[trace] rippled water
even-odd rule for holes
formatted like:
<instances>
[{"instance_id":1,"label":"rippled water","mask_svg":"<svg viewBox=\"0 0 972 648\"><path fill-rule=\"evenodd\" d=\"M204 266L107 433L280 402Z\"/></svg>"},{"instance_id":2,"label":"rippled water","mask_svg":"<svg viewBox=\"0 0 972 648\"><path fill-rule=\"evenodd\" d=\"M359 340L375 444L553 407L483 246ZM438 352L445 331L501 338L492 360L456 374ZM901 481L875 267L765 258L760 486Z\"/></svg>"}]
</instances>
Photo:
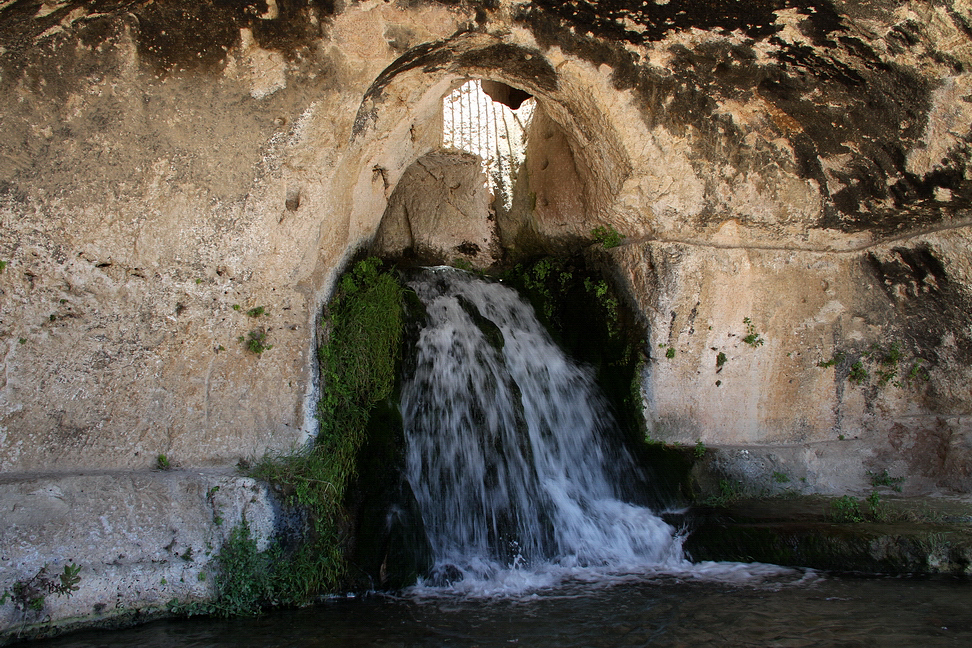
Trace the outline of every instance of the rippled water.
<instances>
[{"instance_id":1,"label":"rippled water","mask_svg":"<svg viewBox=\"0 0 972 648\"><path fill-rule=\"evenodd\" d=\"M517 597L488 599L450 596L369 597L335 601L299 611L273 613L261 618L229 621L197 620L155 623L125 631L90 631L31 645L36 647L61 648L143 646L147 648L230 647L446 647L527 646L568 648L575 646L852 646L899 647L972 645L972 583L960 580L848 578L791 572L778 576L709 580L697 575L617 577L595 583L569 583Z\"/></svg>"}]
</instances>

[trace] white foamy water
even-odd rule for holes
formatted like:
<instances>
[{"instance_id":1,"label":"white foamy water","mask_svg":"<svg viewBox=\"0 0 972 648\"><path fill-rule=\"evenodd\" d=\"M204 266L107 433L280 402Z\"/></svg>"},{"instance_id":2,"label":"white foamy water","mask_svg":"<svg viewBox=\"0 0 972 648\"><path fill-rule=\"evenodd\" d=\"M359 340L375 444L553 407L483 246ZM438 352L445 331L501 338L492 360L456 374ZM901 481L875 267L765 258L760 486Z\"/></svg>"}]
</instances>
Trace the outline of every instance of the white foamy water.
<instances>
[{"instance_id":1,"label":"white foamy water","mask_svg":"<svg viewBox=\"0 0 972 648\"><path fill-rule=\"evenodd\" d=\"M616 484L617 475L635 470L627 453L602 441L613 420L589 370L567 358L535 317L532 308L512 289L448 268L429 269L409 284L427 307L428 319L418 338L414 368L403 385L402 408L406 428L408 477L419 503L437 564L428 584L470 594L524 591L587 575L653 570L681 571L688 568L674 529L648 508L620 501Z\"/></svg>"}]
</instances>

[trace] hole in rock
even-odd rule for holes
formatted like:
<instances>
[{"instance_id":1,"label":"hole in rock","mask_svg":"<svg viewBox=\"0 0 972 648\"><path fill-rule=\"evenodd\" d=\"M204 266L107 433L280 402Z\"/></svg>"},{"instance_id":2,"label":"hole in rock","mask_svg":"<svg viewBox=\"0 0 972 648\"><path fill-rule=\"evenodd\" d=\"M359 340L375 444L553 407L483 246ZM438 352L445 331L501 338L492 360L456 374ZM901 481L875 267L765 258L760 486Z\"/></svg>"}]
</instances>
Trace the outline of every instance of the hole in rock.
<instances>
[{"instance_id":1,"label":"hole in rock","mask_svg":"<svg viewBox=\"0 0 972 648\"><path fill-rule=\"evenodd\" d=\"M475 79L468 81L443 99L443 148L468 152L481 158L487 185L495 197L509 211L513 198L513 180L526 155L527 133L536 103L528 93L494 81Z\"/></svg>"}]
</instances>

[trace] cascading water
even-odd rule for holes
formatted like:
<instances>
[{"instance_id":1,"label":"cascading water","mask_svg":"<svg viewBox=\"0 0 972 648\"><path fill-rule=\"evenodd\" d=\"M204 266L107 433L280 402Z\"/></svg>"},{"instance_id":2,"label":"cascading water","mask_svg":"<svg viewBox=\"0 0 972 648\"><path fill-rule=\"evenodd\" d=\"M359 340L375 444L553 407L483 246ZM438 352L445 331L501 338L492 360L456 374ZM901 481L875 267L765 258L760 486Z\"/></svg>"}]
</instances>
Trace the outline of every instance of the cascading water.
<instances>
[{"instance_id":1,"label":"cascading water","mask_svg":"<svg viewBox=\"0 0 972 648\"><path fill-rule=\"evenodd\" d=\"M611 571L684 563L673 529L648 509L620 500L616 478L634 468L628 454L602 440L614 422L590 372L567 358L536 319L532 309L514 290L447 267L426 270L409 282L427 309L427 319L417 339L413 363L403 383L402 406L407 442L407 475L418 501L435 559L436 582L487 581L512 571L537 573L550 568L606 568Z\"/></svg>"}]
</instances>

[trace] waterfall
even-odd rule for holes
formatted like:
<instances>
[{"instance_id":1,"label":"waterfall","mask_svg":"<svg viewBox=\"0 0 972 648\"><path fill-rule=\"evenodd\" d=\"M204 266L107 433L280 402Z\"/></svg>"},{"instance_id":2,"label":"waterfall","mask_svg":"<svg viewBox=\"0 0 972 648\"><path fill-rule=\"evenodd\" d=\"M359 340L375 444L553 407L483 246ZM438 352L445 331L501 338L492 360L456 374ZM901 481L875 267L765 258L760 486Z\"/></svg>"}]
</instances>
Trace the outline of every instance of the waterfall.
<instances>
[{"instance_id":1,"label":"waterfall","mask_svg":"<svg viewBox=\"0 0 972 648\"><path fill-rule=\"evenodd\" d=\"M620 500L617 482L635 466L626 451L604 441L615 423L590 371L565 356L534 315L532 308L511 288L450 268L427 268L409 282L428 312L407 365L401 393L407 447L406 474L418 501L435 558L434 583L496 579L498 573L539 573L552 568L626 570L683 562L673 529L649 509Z\"/></svg>"}]
</instances>

